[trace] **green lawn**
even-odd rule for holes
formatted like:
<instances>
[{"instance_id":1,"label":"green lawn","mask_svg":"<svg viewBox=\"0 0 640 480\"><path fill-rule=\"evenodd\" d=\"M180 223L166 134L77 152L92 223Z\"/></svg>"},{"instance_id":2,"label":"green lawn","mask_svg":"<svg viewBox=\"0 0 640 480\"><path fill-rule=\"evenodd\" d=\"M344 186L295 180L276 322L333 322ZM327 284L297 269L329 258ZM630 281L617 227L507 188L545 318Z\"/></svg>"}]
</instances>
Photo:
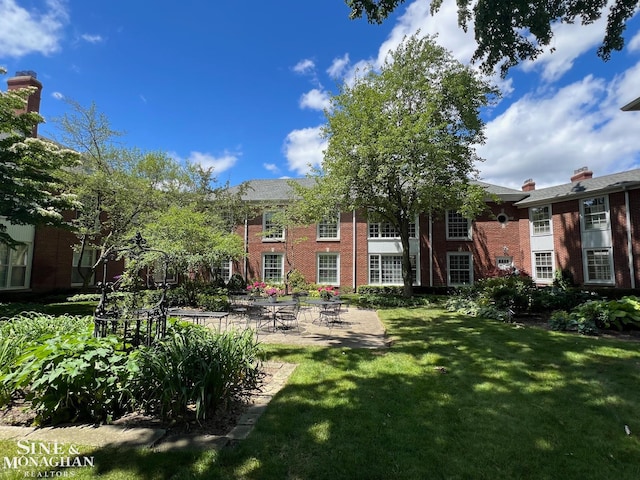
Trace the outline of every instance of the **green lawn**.
<instances>
[{"instance_id":1,"label":"green lawn","mask_svg":"<svg viewBox=\"0 0 640 480\"><path fill-rule=\"evenodd\" d=\"M95 468L75 471L75 478L140 479L394 479L640 479L640 408L640 344L553 332L466 317L432 308L384 310L380 315L396 343L387 351L265 346L267 358L300 364L285 387L274 399L249 438L222 452L155 454L148 452L86 451L95 457ZM0 452L15 450L13 442L0 443ZM19 472L5 472L5 478L24 478ZM633 435L624 433L627 424Z\"/></svg>"}]
</instances>

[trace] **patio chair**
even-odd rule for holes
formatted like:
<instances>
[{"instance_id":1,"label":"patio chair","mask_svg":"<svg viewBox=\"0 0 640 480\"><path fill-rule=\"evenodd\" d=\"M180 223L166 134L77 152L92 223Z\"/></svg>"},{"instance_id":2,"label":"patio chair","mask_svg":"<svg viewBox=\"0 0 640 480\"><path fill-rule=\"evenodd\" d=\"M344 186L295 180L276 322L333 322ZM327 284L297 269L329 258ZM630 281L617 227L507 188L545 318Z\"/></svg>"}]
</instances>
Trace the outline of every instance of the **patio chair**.
<instances>
[{"instance_id":1,"label":"patio chair","mask_svg":"<svg viewBox=\"0 0 640 480\"><path fill-rule=\"evenodd\" d=\"M299 302L292 306L285 306L277 310L275 314L276 326L277 327L287 330L295 328L299 333L300 331L298 320L298 316L300 311L300 304Z\"/></svg>"},{"instance_id":2,"label":"patio chair","mask_svg":"<svg viewBox=\"0 0 640 480\"><path fill-rule=\"evenodd\" d=\"M247 295L232 295L229 297L230 305L230 313L240 316L248 316L251 305L253 298Z\"/></svg>"},{"instance_id":3,"label":"patio chair","mask_svg":"<svg viewBox=\"0 0 640 480\"><path fill-rule=\"evenodd\" d=\"M266 308L260 305L253 303L248 306L247 315L247 328L251 327L254 323L256 332L257 333L262 329L272 330L273 326L274 319L270 311Z\"/></svg>"},{"instance_id":4,"label":"patio chair","mask_svg":"<svg viewBox=\"0 0 640 480\"><path fill-rule=\"evenodd\" d=\"M335 304L331 304L325 305L319 311L319 323L334 324L341 324L343 320L342 319L341 314L342 302L335 302Z\"/></svg>"}]
</instances>

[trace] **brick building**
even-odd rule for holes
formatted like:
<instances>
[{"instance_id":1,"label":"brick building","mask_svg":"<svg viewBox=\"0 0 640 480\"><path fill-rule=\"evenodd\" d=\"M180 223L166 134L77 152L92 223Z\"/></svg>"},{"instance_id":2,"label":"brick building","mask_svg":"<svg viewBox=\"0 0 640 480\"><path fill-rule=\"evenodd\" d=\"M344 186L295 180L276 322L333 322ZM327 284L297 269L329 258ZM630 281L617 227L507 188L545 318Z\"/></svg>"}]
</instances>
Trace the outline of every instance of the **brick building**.
<instances>
[{"instance_id":1,"label":"brick building","mask_svg":"<svg viewBox=\"0 0 640 480\"><path fill-rule=\"evenodd\" d=\"M564 184L536 190L534 179L525 181L520 191L481 182L487 192L488 212L471 221L452 211L446 212L440 219L421 214L413 226L410 247L415 287L456 286L470 284L498 269L517 269L530 275L539 285L550 284L557 270L568 271L579 285L636 288L639 280L640 260L640 169L596 177L587 167L577 170ZM252 180L243 199L258 205L270 205L269 209L238 226L237 233L244 239L246 258L223 266L225 278L237 272L248 280L283 281L290 270L297 269L308 282L336 285L351 289L364 285L401 285L401 246L394 229L385 223L372 223L360 212L343 212L319 224L287 229L277 228L273 221L274 208L294 200L287 179ZM76 268L78 257L71 248L76 239L71 233L54 228L8 225L9 232L24 244L14 250L0 244L0 292L47 292L73 289L81 284ZM27 108L38 111L42 86L31 72L23 72L8 81L10 89L35 85L37 92ZM85 259L87 267L95 259L90 256ZM312 180L298 179L304 185Z\"/></svg>"}]
</instances>

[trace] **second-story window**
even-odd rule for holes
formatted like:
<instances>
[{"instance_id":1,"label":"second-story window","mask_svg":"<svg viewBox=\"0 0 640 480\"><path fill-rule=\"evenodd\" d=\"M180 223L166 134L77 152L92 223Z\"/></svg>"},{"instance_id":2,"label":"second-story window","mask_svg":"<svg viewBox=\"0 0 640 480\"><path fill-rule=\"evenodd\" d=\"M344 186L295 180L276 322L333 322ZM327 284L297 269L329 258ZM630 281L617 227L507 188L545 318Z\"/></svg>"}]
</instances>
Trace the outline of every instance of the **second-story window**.
<instances>
[{"instance_id":1,"label":"second-story window","mask_svg":"<svg viewBox=\"0 0 640 480\"><path fill-rule=\"evenodd\" d=\"M541 207L532 207L530 211L531 231L532 235L543 235L551 233L551 210L549 206L543 206Z\"/></svg>"},{"instance_id":2,"label":"second-story window","mask_svg":"<svg viewBox=\"0 0 640 480\"><path fill-rule=\"evenodd\" d=\"M454 211L447 211L446 224L447 240L467 240L471 239L471 221L458 212Z\"/></svg>"},{"instance_id":3,"label":"second-story window","mask_svg":"<svg viewBox=\"0 0 640 480\"><path fill-rule=\"evenodd\" d=\"M284 239L284 231L283 227L275 222L274 219L275 212L269 211L263 213L263 229L264 233L263 240L266 241L278 241Z\"/></svg>"},{"instance_id":4,"label":"second-story window","mask_svg":"<svg viewBox=\"0 0 640 480\"><path fill-rule=\"evenodd\" d=\"M317 236L318 240L338 240L340 235L339 232L339 213L324 219L318 223L317 230Z\"/></svg>"},{"instance_id":5,"label":"second-story window","mask_svg":"<svg viewBox=\"0 0 640 480\"><path fill-rule=\"evenodd\" d=\"M597 197L582 200L583 225L585 230L602 230L608 228L608 207L606 197Z\"/></svg>"},{"instance_id":6,"label":"second-story window","mask_svg":"<svg viewBox=\"0 0 640 480\"><path fill-rule=\"evenodd\" d=\"M369 238L398 238L401 236L395 226L388 222L370 222L368 228L368 234ZM409 225L409 238L416 238L416 223L412 221Z\"/></svg>"}]
</instances>

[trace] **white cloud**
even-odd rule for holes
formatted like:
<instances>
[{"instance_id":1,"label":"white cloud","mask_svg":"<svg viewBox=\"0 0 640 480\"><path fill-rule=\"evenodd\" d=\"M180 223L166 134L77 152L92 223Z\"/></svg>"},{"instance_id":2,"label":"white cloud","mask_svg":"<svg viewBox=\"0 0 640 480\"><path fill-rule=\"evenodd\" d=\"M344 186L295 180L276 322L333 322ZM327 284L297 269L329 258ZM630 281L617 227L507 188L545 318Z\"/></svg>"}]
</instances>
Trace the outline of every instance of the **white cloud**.
<instances>
[{"instance_id":1,"label":"white cloud","mask_svg":"<svg viewBox=\"0 0 640 480\"><path fill-rule=\"evenodd\" d=\"M274 173L275 173L279 172L279 168L275 164L271 163L263 163L263 167L268 171Z\"/></svg>"},{"instance_id":2,"label":"white cloud","mask_svg":"<svg viewBox=\"0 0 640 480\"><path fill-rule=\"evenodd\" d=\"M640 82L640 62L619 77L610 82L590 76L544 95L528 94L516 101L502 114L486 125L487 143L478 149L479 153L487 161L479 165L482 178L488 182L519 189L526 178L533 178L537 188L567 183L574 170L587 165L597 176L633 168L640 160L637 144L637 128L639 117L634 119L632 113L620 111L620 107L638 95L637 86Z\"/></svg>"},{"instance_id":3,"label":"white cloud","mask_svg":"<svg viewBox=\"0 0 640 480\"><path fill-rule=\"evenodd\" d=\"M300 107L323 111L324 109L328 109L330 105L330 98L329 94L325 91L318 89L313 89L308 92L302 95L300 102Z\"/></svg>"},{"instance_id":4,"label":"white cloud","mask_svg":"<svg viewBox=\"0 0 640 480\"><path fill-rule=\"evenodd\" d=\"M640 33L636 33L631 39L627 44L626 42L625 48L630 52L636 52L640 51Z\"/></svg>"},{"instance_id":5,"label":"white cloud","mask_svg":"<svg viewBox=\"0 0 640 480\"><path fill-rule=\"evenodd\" d=\"M350 62L349 55L347 52L343 57L334 59L331 65L327 70L328 75L332 78L339 78L343 75L347 68Z\"/></svg>"},{"instance_id":6,"label":"white cloud","mask_svg":"<svg viewBox=\"0 0 640 480\"><path fill-rule=\"evenodd\" d=\"M308 59L303 59L294 66L293 69L296 73L303 74L314 73L315 68L315 64L312 60Z\"/></svg>"},{"instance_id":7,"label":"white cloud","mask_svg":"<svg viewBox=\"0 0 640 480\"><path fill-rule=\"evenodd\" d=\"M104 41L103 37L99 35L83 34L80 38L89 43L95 44L100 43Z\"/></svg>"},{"instance_id":8,"label":"white cloud","mask_svg":"<svg viewBox=\"0 0 640 480\"><path fill-rule=\"evenodd\" d=\"M234 166L238 160L240 154L234 154L227 152L220 156L216 156L209 153L204 153L195 151L191 151L186 161L192 164L197 164L206 169L211 168L213 169L214 174L218 174L227 170L228 170ZM178 160L183 160L175 154L170 155Z\"/></svg>"},{"instance_id":9,"label":"white cloud","mask_svg":"<svg viewBox=\"0 0 640 480\"><path fill-rule=\"evenodd\" d=\"M554 35L550 44L542 54L534 61L526 61L521 64L521 68L525 71L537 70L541 71L542 79L548 82L556 81L572 68L575 60L581 55L591 50L602 42L603 33L605 29L606 17L588 25L582 25L578 22L571 24L558 24L553 29Z\"/></svg>"},{"instance_id":10,"label":"white cloud","mask_svg":"<svg viewBox=\"0 0 640 480\"><path fill-rule=\"evenodd\" d=\"M323 152L326 148L326 141L321 136L321 127L306 128L292 131L287 136L284 147L289 169L301 175L309 173L312 167L319 167L323 159Z\"/></svg>"},{"instance_id":11,"label":"white cloud","mask_svg":"<svg viewBox=\"0 0 640 480\"><path fill-rule=\"evenodd\" d=\"M60 48L60 43L64 28L69 19L65 1L47 0L41 11L33 9L29 10L18 5L16 0L0 0L0 52L12 57L20 57L32 53L38 53L48 55L57 52Z\"/></svg>"}]
</instances>

